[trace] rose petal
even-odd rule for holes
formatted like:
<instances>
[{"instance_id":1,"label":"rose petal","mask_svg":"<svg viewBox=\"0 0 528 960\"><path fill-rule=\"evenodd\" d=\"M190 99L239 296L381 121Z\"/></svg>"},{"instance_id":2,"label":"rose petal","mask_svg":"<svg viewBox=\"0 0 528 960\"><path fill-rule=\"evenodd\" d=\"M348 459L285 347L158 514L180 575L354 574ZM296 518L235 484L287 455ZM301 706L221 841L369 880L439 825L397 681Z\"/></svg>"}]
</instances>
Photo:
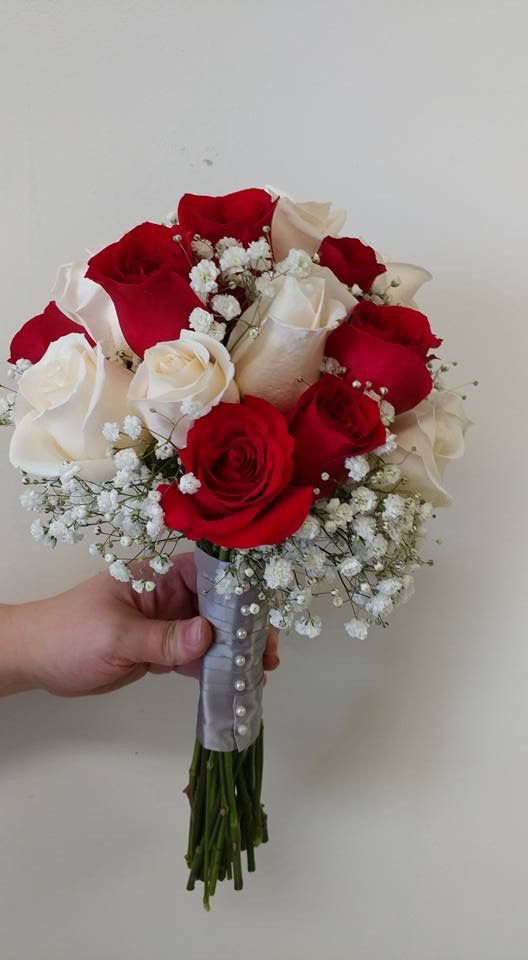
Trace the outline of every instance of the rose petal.
<instances>
[{"instance_id":1,"label":"rose petal","mask_svg":"<svg viewBox=\"0 0 528 960\"><path fill-rule=\"evenodd\" d=\"M415 406L430 393L432 386L432 379L424 363L410 350L400 345L382 340L354 327L353 323L345 323L327 338L326 355L335 359L346 368L345 378L349 383L357 379L363 384L367 381L371 382L375 390L379 391L381 387L386 387L388 391L386 398L400 413Z\"/></svg>"},{"instance_id":2,"label":"rose petal","mask_svg":"<svg viewBox=\"0 0 528 960\"><path fill-rule=\"evenodd\" d=\"M325 237L318 251L321 264L331 269L338 279L351 288L355 283L364 291L369 291L376 277L386 271L385 265L378 262L374 249L356 238L342 237Z\"/></svg>"},{"instance_id":3,"label":"rose petal","mask_svg":"<svg viewBox=\"0 0 528 960\"><path fill-rule=\"evenodd\" d=\"M375 279L371 292L386 294L392 304L411 305L416 294L423 284L432 279L432 274L424 268L409 263L388 262L386 266L386 271ZM393 280L400 280L399 286L394 287L390 286Z\"/></svg>"},{"instance_id":4,"label":"rose petal","mask_svg":"<svg viewBox=\"0 0 528 960\"><path fill-rule=\"evenodd\" d=\"M70 333L84 333L89 343L93 346L94 342L83 328L66 316L57 306L55 302L51 301L42 313L27 321L14 337L11 343L9 362L14 363L20 359L26 359L34 363L38 362L46 351L50 343Z\"/></svg>"},{"instance_id":5,"label":"rose petal","mask_svg":"<svg viewBox=\"0 0 528 960\"><path fill-rule=\"evenodd\" d=\"M60 266L52 293L58 307L73 321L88 330L94 340L100 343L106 354L122 350L126 351L128 346L120 327L115 307L111 298L103 287L85 275L89 264L85 261L77 261Z\"/></svg>"},{"instance_id":6,"label":"rose petal","mask_svg":"<svg viewBox=\"0 0 528 960\"><path fill-rule=\"evenodd\" d=\"M260 515L256 506L213 520L206 519L200 514L197 502L197 494L193 497L183 494L173 485L159 488L162 493L161 504L165 514L165 521L168 527L180 531L193 540L206 539L220 546L236 548L248 548L280 542L297 531L306 517L313 502L313 492L311 487L289 487Z\"/></svg>"},{"instance_id":7,"label":"rose petal","mask_svg":"<svg viewBox=\"0 0 528 960\"><path fill-rule=\"evenodd\" d=\"M89 260L86 276L102 286L112 299L124 337L132 350L141 357L147 348L159 342L177 339L181 330L188 327L188 319L192 309L204 306L190 286L188 279L190 264L190 236L184 234L180 243L174 241L175 230L162 225L146 222L135 227L119 240L100 251Z\"/></svg>"},{"instance_id":8,"label":"rose petal","mask_svg":"<svg viewBox=\"0 0 528 960\"><path fill-rule=\"evenodd\" d=\"M214 243L224 237L232 237L245 245L262 237L263 227L271 223L275 203L266 191L258 188L250 188L222 196L208 196L189 194L182 195L178 207L178 218L180 226L193 234L197 233Z\"/></svg>"},{"instance_id":9,"label":"rose petal","mask_svg":"<svg viewBox=\"0 0 528 960\"><path fill-rule=\"evenodd\" d=\"M380 419L379 406L374 400L364 395L339 378L331 375L325 375L302 395L291 417L289 427L295 439L295 479L298 483L316 485L326 496L335 486L337 481L345 476L345 457L366 453L383 444L386 434L386 430ZM321 473L329 473L330 480L322 482Z\"/></svg>"}]
</instances>

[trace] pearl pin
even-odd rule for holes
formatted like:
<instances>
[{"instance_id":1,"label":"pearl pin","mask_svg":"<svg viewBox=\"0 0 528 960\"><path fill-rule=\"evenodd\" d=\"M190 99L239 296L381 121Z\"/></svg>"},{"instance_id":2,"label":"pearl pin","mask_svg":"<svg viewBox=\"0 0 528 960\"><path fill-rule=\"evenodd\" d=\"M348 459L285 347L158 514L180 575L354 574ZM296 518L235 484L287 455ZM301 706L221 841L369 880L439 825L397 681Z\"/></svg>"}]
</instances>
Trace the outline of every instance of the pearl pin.
<instances>
[{"instance_id":1,"label":"pearl pin","mask_svg":"<svg viewBox=\"0 0 528 960\"><path fill-rule=\"evenodd\" d=\"M236 656L235 655L234 662L237 667L243 667L246 663L246 658L244 655L240 654Z\"/></svg>"},{"instance_id":2,"label":"pearl pin","mask_svg":"<svg viewBox=\"0 0 528 960\"><path fill-rule=\"evenodd\" d=\"M236 638L241 641L247 638L247 631L245 628L241 627L236 630Z\"/></svg>"},{"instance_id":3,"label":"pearl pin","mask_svg":"<svg viewBox=\"0 0 528 960\"><path fill-rule=\"evenodd\" d=\"M250 606L247 604L245 604L241 606L240 611L241 615L244 616L249 616L250 612Z\"/></svg>"},{"instance_id":4,"label":"pearl pin","mask_svg":"<svg viewBox=\"0 0 528 960\"><path fill-rule=\"evenodd\" d=\"M243 705L238 705L235 711L236 715L238 718L242 718L246 716L247 711L245 706Z\"/></svg>"},{"instance_id":5,"label":"pearl pin","mask_svg":"<svg viewBox=\"0 0 528 960\"><path fill-rule=\"evenodd\" d=\"M242 692L245 690L246 686L246 682L242 679L237 679L235 682L234 686L236 691L238 692Z\"/></svg>"},{"instance_id":6,"label":"pearl pin","mask_svg":"<svg viewBox=\"0 0 528 960\"><path fill-rule=\"evenodd\" d=\"M243 724L239 724L237 728L237 732L240 736L244 736L248 733L248 729L247 725L242 723Z\"/></svg>"}]
</instances>

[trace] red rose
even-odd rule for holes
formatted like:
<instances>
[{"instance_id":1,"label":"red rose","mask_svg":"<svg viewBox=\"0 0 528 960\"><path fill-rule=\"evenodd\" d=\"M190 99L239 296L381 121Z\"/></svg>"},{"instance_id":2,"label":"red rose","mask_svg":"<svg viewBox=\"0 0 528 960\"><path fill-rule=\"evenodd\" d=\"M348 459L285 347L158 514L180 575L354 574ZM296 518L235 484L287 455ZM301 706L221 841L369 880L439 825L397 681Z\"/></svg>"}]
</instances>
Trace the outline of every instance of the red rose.
<instances>
[{"instance_id":1,"label":"red rose","mask_svg":"<svg viewBox=\"0 0 528 960\"><path fill-rule=\"evenodd\" d=\"M415 353L425 363L431 350L441 345L442 341L432 333L428 319L424 314L410 307L394 305L377 305L370 301L363 300L357 306L353 314L352 321L355 327L378 337L387 342L400 344Z\"/></svg>"},{"instance_id":2,"label":"red rose","mask_svg":"<svg viewBox=\"0 0 528 960\"><path fill-rule=\"evenodd\" d=\"M205 539L220 546L246 548L278 543L292 534L299 528L309 512L313 499L312 487L292 485L294 442L283 415L264 399L246 396L242 404L221 403L203 418L198 419L188 435L186 448L180 451L180 457L187 472L192 472L202 485L194 495L182 494L176 485L160 487L167 527L181 531L191 540Z\"/></svg>"},{"instance_id":3,"label":"red rose","mask_svg":"<svg viewBox=\"0 0 528 960\"><path fill-rule=\"evenodd\" d=\"M349 383L356 379L364 383L369 380L377 391L386 386L388 391L386 398L399 413L414 407L429 394L432 388L432 380L425 363L429 349L438 345L441 341L432 334L427 318L419 312L407 307L383 305L379 306L367 301L362 301L355 308L349 322L343 324L329 336L326 342L326 355L334 358L346 368L345 378Z\"/></svg>"},{"instance_id":4,"label":"red rose","mask_svg":"<svg viewBox=\"0 0 528 960\"><path fill-rule=\"evenodd\" d=\"M192 263L190 237L183 234L181 242L176 242L173 238L178 229L147 222L134 228L119 240L100 251L90 259L86 276L101 285L113 300L124 337L136 354L141 357L147 348L157 343L177 339L182 328L187 328L189 315L194 308L203 305L191 288L188 279Z\"/></svg>"},{"instance_id":5,"label":"red rose","mask_svg":"<svg viewBox=\"0 0 528 960\"><path fill-rule=\"evenodd\" d=\"M84 333L89 342L93 345L93 341L83 327L68 318L57 306L55 302L51 301L42 313L27 321L15 335L11 343L9 362L14 364L18 359L26 359L34 363L38 362L46 351L50 343L70 333Z\"/></svg>"},{"instance_id":6,"label":"red rose","mask_svg":"<svg viewBox=\"0 0 528 960\"><path fill-rule=\"evenodd\" d=\"M318 252L321 265L330 268L340 281L351 287L356 284L364 291L369 291L376 277L386 271L386 267L377 261L375 252L373 248L362 243L359 239L344 237L324 237Z\"/></svg>"},{"instance_id":7,"label":"red rose","mask_svg":"<svg viewBox=\"0 0 528 960\"><path fill-rule=\"evenodd\" d=\"M295 440L295 469L294 478L296 482L319 487L326 496L345 475L344 461L346 457L366 453L385 443L386 429L381 421L378 404L337 376L325 374L302 394L290 418L289 429ZM322 481L321 476L325 472L330 475L330 481Z\"/></svg>"},{"instance_id":8,"label":"red rose","mask_svg":"<svg viewBox=\"0 0 528 960\"><path fill-rule=\"evenodd\" d=\"M214 243L224 237L231 237L246 245L262 236L264 225L270 225L276 201L263 189L250 188L219 197L215 197L186 194L181 198L178 208L178 218L180 226L193 234L197 233Z\"/></svg>"}]
</instances>

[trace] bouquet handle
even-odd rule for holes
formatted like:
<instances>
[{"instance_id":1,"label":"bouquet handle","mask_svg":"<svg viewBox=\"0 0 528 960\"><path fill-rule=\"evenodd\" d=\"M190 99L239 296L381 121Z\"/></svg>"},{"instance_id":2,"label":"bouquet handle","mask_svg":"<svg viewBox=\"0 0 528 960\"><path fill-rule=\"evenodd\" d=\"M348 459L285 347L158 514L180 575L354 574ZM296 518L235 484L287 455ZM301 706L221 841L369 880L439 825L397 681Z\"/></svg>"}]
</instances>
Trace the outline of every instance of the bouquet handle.
<instances>
[{"instance_id":1,"label":"bouquet handle","mask_svg":"<svg viewBox=\"0 0 528 960\"><path fill-rule=\"evenodd\" d=\"M214 631L214 641L202 661L196 737L204 748L221 752L242 751L257 740L262 720L263 658L268 630L268 605L258 598L258 588L253 588L241 595L233 594L226 596L216 592L216 584L228 570L229 564L216 558L197 547L196 554L199 613L210 622Z\"/></svg>"},{"instance_id":2,"label":"bouquet handle","mask_svg":"<svg viewBox=\"0 0 528 960\"><path fill-rule=\"evenodd\" d=\"M261 801L263 762L263 727L262 723L263 657L268 631L268 605L259 598L258 589L227 595L218 593L216 585L223 571L227 574L229 564L196 548L199 612L211 623L214 633L213 642L202 662L196 739L189 774L188 794L191 810L186 861L190 871L186 889L193 890L197 879L203 881L203 904L208 911L218 880L232 879L236 890L243 889L242 850L246 853L248 872L255 871L254 848L268 839L267 820Z\"/></svg>"}]
</instances>

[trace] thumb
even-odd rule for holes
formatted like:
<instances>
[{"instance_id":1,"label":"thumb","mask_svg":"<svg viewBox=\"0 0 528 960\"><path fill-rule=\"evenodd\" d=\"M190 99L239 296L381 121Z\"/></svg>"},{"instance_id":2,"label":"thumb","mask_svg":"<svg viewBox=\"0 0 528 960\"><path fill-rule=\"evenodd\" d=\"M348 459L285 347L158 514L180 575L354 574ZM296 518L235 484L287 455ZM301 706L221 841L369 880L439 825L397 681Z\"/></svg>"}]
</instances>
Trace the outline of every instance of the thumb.
<instances>
[{"instance_id":1,"label":"thumb","mask_svg":"<svg viewBox=\"0 0 528 960\"><path fill-rule=\"evenodd\" d=\"M212 628L204 618L198 616L193 618L169 621L153 620L142 617L134 633L130 653L135 662L156 664L172 668L188 663L201 657L212 642ZM132 642L132 631L128 638Z\"/></svg>"}]
</instances>

